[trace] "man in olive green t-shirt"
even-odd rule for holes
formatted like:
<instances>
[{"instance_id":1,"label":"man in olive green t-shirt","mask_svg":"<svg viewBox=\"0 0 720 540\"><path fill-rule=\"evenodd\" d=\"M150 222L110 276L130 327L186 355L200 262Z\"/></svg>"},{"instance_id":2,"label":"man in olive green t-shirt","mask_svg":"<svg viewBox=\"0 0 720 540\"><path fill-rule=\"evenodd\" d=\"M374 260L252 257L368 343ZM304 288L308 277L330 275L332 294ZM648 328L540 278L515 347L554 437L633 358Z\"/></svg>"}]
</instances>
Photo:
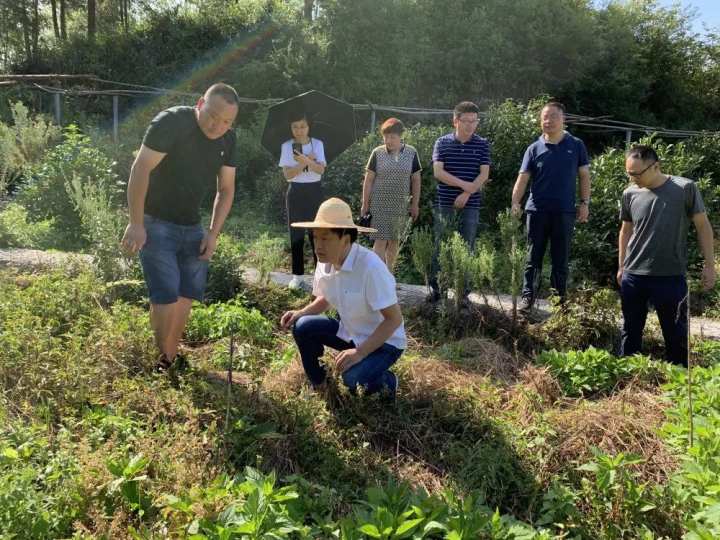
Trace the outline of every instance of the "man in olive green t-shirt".
<instances>
[{"instance_id":1,"label":"man in olive green t-shirt","mask_svg":"<svg viewBox=\"0 0 720 540\"><path fill-rule=\"evenodd\" d=\"M175 362L180 341L194 300L202 301L207 279L208 262L215 249L218 236L233 203L236 165L235 136L231 128L238 112L239 99L233 87L219 83L209 88L194 107L173 107L158 114L151 123L132 167L127 194L130 219L122 240L123 247L132 254L139 252L150 299L150 319L160 353L156 365L157 369L168 369ZM217 188L209 230L205 231L200 222L200 206L209 188Z\"/></svg>"},{"instance_id":2,"label":"man in olive green t-shirt","mask_svg":"<svg viewBox=\"0 0 720 540\"><path fill-rule=\"evenodd\" d=\"M639 352L649 304L654 304L665 340L667 361L686 365L688 352L687 329L687 284L685 275L687 264L687 237L690 221L695 225L701 251L705 261L702 273L702 283L705 288L712 288L716 280L713 249L713 233L697 185L689 179L667 175L661 172L657 153L650 147L636 144L626 154L626 172L634 183L623 192L620 215L622 222L619 237L619 265L617 280L620 285L624 323L622 332L621 355L628 356Z\"/></svg>"}]
</instances>

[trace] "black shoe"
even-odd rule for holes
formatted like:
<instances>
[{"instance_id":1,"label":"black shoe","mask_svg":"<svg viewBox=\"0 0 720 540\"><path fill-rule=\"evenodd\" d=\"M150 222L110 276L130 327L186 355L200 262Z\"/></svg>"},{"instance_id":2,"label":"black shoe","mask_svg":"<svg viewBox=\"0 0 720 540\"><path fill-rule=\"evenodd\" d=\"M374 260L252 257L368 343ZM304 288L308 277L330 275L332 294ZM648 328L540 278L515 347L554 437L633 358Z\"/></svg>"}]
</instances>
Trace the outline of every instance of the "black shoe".
<instances>
[{"instance_id":1,"label":"black shoe","mask_svg":"<svg viewBox=\"0 0 720 540\"><path fill-rule=\"evenodd\" d=\"M440 301L441 297L439 290L435 289L431 289L431 291L426 297L426 302L431 303L436 303Z\"/></svg>"}]
</instances>

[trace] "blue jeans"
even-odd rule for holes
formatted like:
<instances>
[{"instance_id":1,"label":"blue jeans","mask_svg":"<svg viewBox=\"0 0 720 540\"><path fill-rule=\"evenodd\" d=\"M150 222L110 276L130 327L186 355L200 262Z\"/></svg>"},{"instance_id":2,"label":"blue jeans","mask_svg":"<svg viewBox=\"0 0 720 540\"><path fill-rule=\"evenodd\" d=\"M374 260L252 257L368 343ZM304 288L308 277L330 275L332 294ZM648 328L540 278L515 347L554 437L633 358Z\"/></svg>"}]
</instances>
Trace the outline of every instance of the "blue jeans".
<instances>
[{"instance_id":1,"label":"blue jeans","mask_svg":"<svg viewBox=\"0 0 720 540\"><path fill-rule=\"evenodd\" d=\"M201 225L180 225L145 215L144 221L147 237L146 242L140 252L140 259L151 303L156 304L173 304L180 297L202 301L207 280L208 262L199 259L201 242L204 236L204 230Z\"/></svg>"},{"instance_id":2,"label":"blue jeans","mask_svg":"<svg viewBox=\"0 0 720 540\"><path fill-rule=\"evenodd\" d=\"M649 304L654 305L661 327L665 344L667 361L678 364L687 365L688 343L687 294L688 290L685 276L652 276L623 273L620 290L623 316L623 324L620 356L629 356L641 351L642 337L648 311Z\"/></svg>"},{"instance_id":3,"label":"blue jeans","mask_svg":"<svg viewBox=\"0 0 720 540\"><path fill-rule=\"evenodd\" d=\"M550 242L551 268L550 286L556 291L561 298L565 298L567 287L569 254L576 216L573 212L528 212L526 221L527 233L528 255L523 283L522 297L534 299L538 293L542 271L542 265L548 241Z\"/></svg>"},{"instance_id":4,"label":"blue jeans","mask_svg":"<svg viewBox=\"0 0 720 540\"><path fill-rule=\"evenodd\" d=\"M337 333L339 326L338 320L321 315L307 315L297 320L293 328L293 336L298 347L306 375L313 385L318 385L324 383L326 376L326 371L319 361L324 352L324 345L340 351L354 348L356 344L338 338ZM396 386L395 376L388 370L401 355L403 350L385 343L342 374L344 384L354 393L358 386L365 387L365 394L372 394L386 388L394 393Z\"/></svg>"},{"instance_id":5,"label":"blue jeans","mask_svg":"<svg viewBox=\"0 0 720 540\"><path fill-rule=\"evenodd\" d=\"M439 256L441 243L449 237L453 229L458 231L467 244L471 252L474 251L475 242L479 225L479 208L464 208L459 210L454 208L436 207L433 210L434 242L434 251L433 255L429 281L434 292L439 290L437 275L439 271Z\"/></svg>"}]
</instances>

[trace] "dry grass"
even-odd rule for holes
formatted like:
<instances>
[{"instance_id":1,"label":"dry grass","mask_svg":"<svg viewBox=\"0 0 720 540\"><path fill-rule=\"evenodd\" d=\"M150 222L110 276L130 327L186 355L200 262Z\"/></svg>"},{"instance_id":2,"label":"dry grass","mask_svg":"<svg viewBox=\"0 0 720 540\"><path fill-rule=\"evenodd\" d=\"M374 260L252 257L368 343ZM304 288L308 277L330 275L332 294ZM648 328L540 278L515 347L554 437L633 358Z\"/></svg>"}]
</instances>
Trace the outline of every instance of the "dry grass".
<instances>
[{"instance_id":1,"label":"dry grass","mask_svg":"<svg viewBox=\"0 0 720 540\"><path fill-rule=\"evenodd\" d=\"M553 455L549 465L555 472L567 467L568 463L581 464L592 459L591 448L596 447L609 454L614 455L621 452L639 455L645 462L636 467L643 479L663 483L678 465L658 434L658 429L665 419L664 411L665 405L657 394L642 388L628 386L618 393L595 402L579 400L568 403L566 407L550 413L548 417L558 436Z\"/></svg>"}]
</instances>

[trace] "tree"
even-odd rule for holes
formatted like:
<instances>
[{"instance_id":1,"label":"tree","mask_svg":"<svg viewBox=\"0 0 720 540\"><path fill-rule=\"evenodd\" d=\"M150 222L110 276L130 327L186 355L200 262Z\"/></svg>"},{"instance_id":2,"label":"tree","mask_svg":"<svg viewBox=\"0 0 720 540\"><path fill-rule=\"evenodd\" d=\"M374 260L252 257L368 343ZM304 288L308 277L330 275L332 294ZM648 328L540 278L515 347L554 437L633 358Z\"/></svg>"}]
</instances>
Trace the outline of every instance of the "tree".
<instances>
[{"instance_id":1,"label":"tree","mask_svg":"<svg viewBox=\"0 0 720 540\"><path fill-rule=\"evenodd\" d=\"M89 39L94 39L96 33L97 27L97 17L96 0L87 0L87 34Z\"/></svg>"}]
</instances>

